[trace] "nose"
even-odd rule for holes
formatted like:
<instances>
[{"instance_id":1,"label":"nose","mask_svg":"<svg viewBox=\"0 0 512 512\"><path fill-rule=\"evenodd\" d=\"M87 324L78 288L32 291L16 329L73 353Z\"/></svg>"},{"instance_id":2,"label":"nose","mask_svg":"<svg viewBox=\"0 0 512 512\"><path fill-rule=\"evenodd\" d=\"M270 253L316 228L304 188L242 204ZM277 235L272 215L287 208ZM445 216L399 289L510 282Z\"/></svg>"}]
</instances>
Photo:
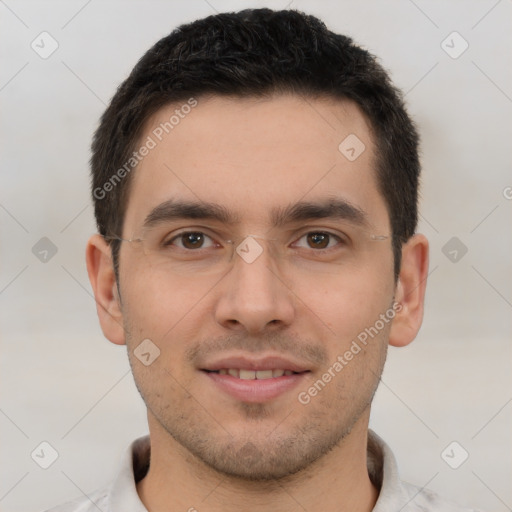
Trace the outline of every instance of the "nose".
<instances>
[{"instance_id":1,"label":"nose","mask_svg":"<svg viewBox=\"0 0 512 512\"><path fill-rule=\"evenodd\" d=\"M289 286L280 275L278 267L274 262L269 250L261 245L263 249L257 258L245 257L243 250L235 254L231 269L224 277L220 283L220 294L215 313L216 321L224 327L233 330L245 331L250 334L256 334L269 329L282 329L292 324L295 316L294 296Z\"/></svg>"}]
</instances>

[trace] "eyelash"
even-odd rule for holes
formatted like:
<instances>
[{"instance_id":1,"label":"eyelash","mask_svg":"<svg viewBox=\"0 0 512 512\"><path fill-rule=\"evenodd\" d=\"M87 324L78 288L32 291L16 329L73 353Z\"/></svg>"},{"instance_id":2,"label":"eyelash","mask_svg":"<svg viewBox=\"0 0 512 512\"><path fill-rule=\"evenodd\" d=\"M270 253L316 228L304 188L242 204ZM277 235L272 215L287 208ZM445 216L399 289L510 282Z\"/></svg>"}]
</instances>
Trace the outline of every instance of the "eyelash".
<instances>
[{"instance_id":1,"label":"eyelash","mask_svg":"<svg viewBox=\"0 0 512 512\"><path fill-rule=\"evenodd\" d=\"M199 234L209 238L213 242L218 243L209 235L202 231L189 230L178 233L168 240L166 240L161 244L165 248L172 246L176 240L180 240L183 236L191 234ZM347 242L343 237L325 230L312 230L301 235L294 244L298 241L309 235L316 234L326 235L330 237L329 244L333 237L338 243L337 245L345 246ZM331 247L316 249L312 247L307 247L307 249L317 252L323 251L324 252L334 249L336 247ZM205 248L201 247L197 249L188 249L184 247L179 247L179 249L192 252L198 252L202 249L209 249L210 247Z\"/></svg>"}]
</instances>

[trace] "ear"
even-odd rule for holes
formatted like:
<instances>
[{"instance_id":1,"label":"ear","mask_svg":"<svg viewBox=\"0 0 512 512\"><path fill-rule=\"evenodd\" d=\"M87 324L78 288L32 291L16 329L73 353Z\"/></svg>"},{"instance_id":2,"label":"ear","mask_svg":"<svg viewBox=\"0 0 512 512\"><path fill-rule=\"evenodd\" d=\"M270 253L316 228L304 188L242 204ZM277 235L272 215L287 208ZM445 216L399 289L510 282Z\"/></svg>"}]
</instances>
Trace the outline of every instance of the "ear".
<instances>
[{"instance_id":1,"label":"ear","mask_svg":"<svg viewBox=\"0 0 512 512\"><path fill-rule=\"evenodd\" d=\"M395 300L401 307L396 307L396 314L392 324L389 339L389 345L400 347L408 345L416 336L422 323L426 282L428 274L428 241L424 235L416 234L402 246L402 259L400 272L395 294Z\"/></svg>"},{"instance_id":2,"label":"ear","mask_svg":"<svg viewBox=\"0 0 512 512\"><path fill-rule=\"evenodd\" d=\"M105 337L113 343L121 345L125 343L125 334L123 324L122 312L118 290L112 260L110 247L101 235L96 234L89 239L86 250L86 261L89 278L94 294L97 307L97 311L101 327Z\"/></svg>"}]
</instances>

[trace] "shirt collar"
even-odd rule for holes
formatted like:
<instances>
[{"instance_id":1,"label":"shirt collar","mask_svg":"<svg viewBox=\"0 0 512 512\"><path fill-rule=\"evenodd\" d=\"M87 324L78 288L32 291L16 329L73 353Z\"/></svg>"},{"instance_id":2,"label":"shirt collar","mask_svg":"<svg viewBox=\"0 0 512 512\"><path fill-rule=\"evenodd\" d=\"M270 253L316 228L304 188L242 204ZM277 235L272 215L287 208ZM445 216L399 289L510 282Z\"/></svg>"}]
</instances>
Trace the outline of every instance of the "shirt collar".
<instances>
[{"instance_id":1,"label":"shirt collar","mask_svg":"<svg viewBox=\"0 0 512 512\"><path fill-rule=\"evenodd\" d=\"M150 437L148 435L139 438L132 442L125 454L118 474L111 487L109 499L109 512L125 512L129 510L133 512L148 512L138 495L136 487L136 483L144 477L149 467L150 455Z\"/></svg>"},{"instance_id":2,"label":"shirt collar","mask_svg":"<svg viewBox=\"0 0 512 512\"><path fill-rule=\"evenodd\" d=\"M408 504L410 500L408 493L404 488L400 479L397 463L393 453L387 444L373 431L369 429L368 434L367 463L370 478L379 490L379 495L372 512L385 512L402 510Z\"/></svg>"}]
</instances>

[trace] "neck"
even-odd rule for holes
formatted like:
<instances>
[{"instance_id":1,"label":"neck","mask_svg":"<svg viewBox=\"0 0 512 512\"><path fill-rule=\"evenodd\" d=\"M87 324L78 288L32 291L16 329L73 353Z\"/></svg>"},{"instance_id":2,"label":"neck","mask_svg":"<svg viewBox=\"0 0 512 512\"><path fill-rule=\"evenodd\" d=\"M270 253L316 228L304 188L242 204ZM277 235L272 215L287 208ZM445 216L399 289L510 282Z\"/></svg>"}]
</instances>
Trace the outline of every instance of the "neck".
<instances>
[{"instance_id":1,"label":"neck","mask_svg":"<svg viewBox=\"0 0 512 512\"><path fill-rule=\"evenodd\" d=\"M267 482L247 481L224 475L205 465L181 446L150 417L149 422L151 437L151 462L149 472L137 485L138 494L149 512L158 512L170 509L188 511L231 512L245 510L259 512L279 510L283 512L301 510L335 512L368 512L372 510L378 497L378 491L370 481L367 468L367 436L369 411L356 422L350 433L335 448L301 472L283 479Z\"/></svg>"}]
</instances>

